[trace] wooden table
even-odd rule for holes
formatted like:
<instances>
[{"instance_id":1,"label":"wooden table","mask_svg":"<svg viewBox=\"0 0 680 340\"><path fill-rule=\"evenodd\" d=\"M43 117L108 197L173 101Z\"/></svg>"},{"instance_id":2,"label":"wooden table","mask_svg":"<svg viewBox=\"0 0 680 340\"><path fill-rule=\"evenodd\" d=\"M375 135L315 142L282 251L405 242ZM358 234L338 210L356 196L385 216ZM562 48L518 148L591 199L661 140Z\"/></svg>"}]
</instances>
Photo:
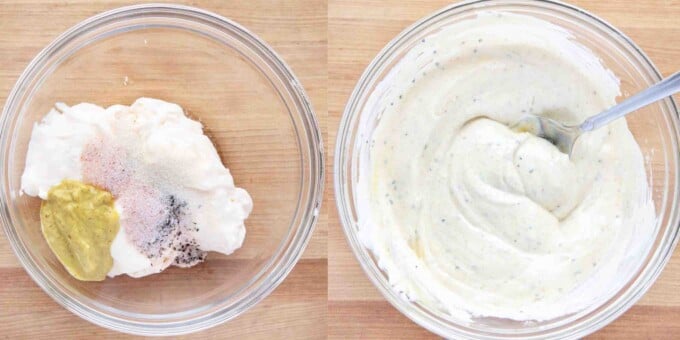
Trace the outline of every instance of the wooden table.
<instances>
[{"instance_id":1,"label":"wooden table","mask_svg":"<svg viewBox=\"0 0 680 340\"><path fill-rule=\"evenodd\" d=\"M351 1L330 0L328 37L329 49L329 94L328 153L331 160L338 124L346 102L363 70L385 44L414 21L451 2L444 0L383 1L379 0ZM389 304L369 281L359 266L346 242L335 210L331 209L329 213L328 257L329 263L328 292L329 303L328 328L329 338L434 338L432 334L419 327L401 314ZM575 3L610 22L636 41L652 59L665 76L680 69L680 19L680 5L677 1L635 0L613 1L579 0ZM651 290L632 308L614 323L592 336L592 338L622 338L651 339L678 338L680 333L680 249Z\"/></svg>"},{"instance_id":2,"label":"wooden table","mask_svg":"<svg viewBox=\"0 0 680 340\"><path fill-rule=\"evenodd\" d=\"M290 275L274 293L250 311L227 324L196 334L197 338L323 338L327 335L332 338L435 338L432 334L415 325L387 303L364 275L346 243L335 208L332 191L332 160L337 128L345 102L364 68L382 47L400 31L417 19L449 3L445 1L343 1L285 0L227 1L177 1L205 8L231 18L246 26L273 46L285 59L302 82L314 105L323 131L327 154L327 180L324 204L316 231L302 259ZM0 70L0 100L4 100L22 70L37 52L66 28L95 13L135 2L123 0L89 1L14 0L0 2L0 58L4 65ZM121 334L105 330L80 319L53 302L26 274L11 251L4 234L0 234L0 338L121 338ZM680 47L675 40L680 34L680 2L659 0L605 2L592 0L575 2L614 24L635 40L666 75L680 68ZM596 334L592 338L674 338L680 329L680 259L676 254L655 285L639 303L613 324Z\"/></svg>"},{"instance_id":3,"label":"wooden table","mask_svg":"<svg viewBox=\"0 0 680 340\"><path fill-rule=\"evenodd\" d=\"M176 1L203 8L233 19L246 27L269 43L288 63L301 81L311 99L326 136L326 101L327 5L323 0L272 1L268 0L246 1L212 1ZM328 194L316 231L303 256L287 279L268 297L255 307L232 321L186 338L216 339L239 338L268 339L272 338L309 339L326 338L327 251L326 246L328 208L333 206ZM55 302L30 279L12 252L4 234L0 232L0 339L84 339L129 338L121 334L101 328L83 320L67 311ZM138 2L128 0L78 1L17 0L13 1L0 1L0 59L3 63L0 69L0 99L2 103L22 71L36 54L59 34L71 26L92 15L110 9Z\"/></svg>"}]
</instances>

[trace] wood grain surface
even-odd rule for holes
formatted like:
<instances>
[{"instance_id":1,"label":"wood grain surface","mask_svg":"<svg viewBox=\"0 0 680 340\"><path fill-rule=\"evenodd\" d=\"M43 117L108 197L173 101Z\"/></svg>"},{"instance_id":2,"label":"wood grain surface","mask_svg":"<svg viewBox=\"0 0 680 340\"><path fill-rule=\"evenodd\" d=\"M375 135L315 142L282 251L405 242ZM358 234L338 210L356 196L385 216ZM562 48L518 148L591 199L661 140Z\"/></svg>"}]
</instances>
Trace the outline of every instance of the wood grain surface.
<instances>
[{"instance_id":1,"label":"wood grain surface","mask_svg":"<svg viewBox=\"0 0 680 340\"><path fill-rule=\"evenodd\" d=\"M327 239L328 208L333 207L332 196L327 195L313 236L302 258L288 277L272 294L246 313L227 323L183 338L219 339L236 338L268 339L275 338L308 339L321 339L326 337L327 292ZM323 0L239 1L175 1L209 10L232 19L245 26L272 46L285 60L300 80L312 102L326 139L327 27L327 4ZM12 252L4 233L0 233L0 339L116 339L133 337L104 329L83 320L58 305L30 279ZM0 2L0 100L4 103L5 99L21 72L38 52L64 30L94 14L139 1L79 1L18 0ZM244 161L230 162L237 184L241 181L247 186L252 178L261 177L267 173L249 173L248 169L256 157L236 153L231 156ZM146 85L135 84L132 74L126 91L137 92L134 86L148 86L143 90L164 91L171 88L172 84L163 84L165 70L149 70ZM226 259L248 257L247 244L259 238L266 238L266 221L259 221L255 210L251 226L258 224L259 228L250 228L243 250ZM184 285L191 281L190 270L177 269L167 275L179 278L177 284ZM280 146L270 146L257 157L274 157ZM259 123L258 117L240 122L233 129L248 128L248 124ZM257 110L263 103L237 103L245 109ZM212 131L219 140L233 138L227 131ZM230 95L244 94L241 88L221 88ZM97 88L80 95L101 98ZM115 101L127 96L112 92L107 100ZM126 67L145 67L143 60L139 65L119 66L122 72L131 72ZM65 96L74 95L67 102L76 102L79 94L63 91ZM272 183L279 184L287 179L270 175ZM207 262L202 268L221 265L219 261ZM141 280L153 282L166 273ZM115 279L125 284L131 279ZM252 146L261 148L257 141L253 141ZM264 197L256 193L252 196L256 199ZM251 143L245 136L241 143ZM257 138L257 132L247 138ZM85 73L99 72L85 69ZM175 97L158 96L170 100ZM236 68L234 77L240 76Z\"/></svg>"},{"instance_id":2,"label":"wood grain surface","mask_svg":"<svg viewBox=\"0 0 680 340\"><path fill-rule=\"evenodd\" d=\"M452 2L444 0L354 1L329 0L329 46L329 84L328 153L331 160L338 126L346 101L364 69L386 43L414 21ZM329 338L389 338L394 339L435 338L435 336L421 328L402 315L385 300L364 274L347 244L335 210L330 210L328 243L329 261L328 293L329 303L328 328ZM641 46L665 76L680 70L680 46L677 41L680 36L680 2L664 0L635 0L613 1L580 0L573 3L592 12L616 26ZM591 337L613 339L671 339L680 338L680 250L674 256L659 279L645 296L623 316Z\"/></svg>"},{"instance_id":3,"label":"wood grain surface","mask_svg":"<svg viewBox=\"0 0 680 340\"><path fill-rule=\"evenodd\" d=\"M312 101L322 128L326 153L326 187L320 221L310 243L301 260L283 284L261 303L235 320L186 338L312 339L325 338L436 338L432 334L416 325L387 303L361 270L346 242L335 208L332 183L332 164L336 132L345 103L363 70L382 47L398 33L419 18L451 2L440 0L383 1L265 0L247 1L208 0L204 1L174 1L204 8L236 20L268 42L288 63L301 81ZM49 298L27 275L12 252L4 234L0 233L0 339L38 339L59 338L94 339L133 338L98 327L71 314ZM4 100L20 73L36 53L65 29L98 12L137 2L125 0L88 1L13 0L0 3L0 101ZM639 44L665 75L680 69L680 47L677 43L680 31L680 3L676 0L581 1L575 3L614 24ZM639 303L609 326L595 334L591 338L664 339L677 338L680 330L680 255L676 253L657 282Z\"/></svg>"}]
</instances>

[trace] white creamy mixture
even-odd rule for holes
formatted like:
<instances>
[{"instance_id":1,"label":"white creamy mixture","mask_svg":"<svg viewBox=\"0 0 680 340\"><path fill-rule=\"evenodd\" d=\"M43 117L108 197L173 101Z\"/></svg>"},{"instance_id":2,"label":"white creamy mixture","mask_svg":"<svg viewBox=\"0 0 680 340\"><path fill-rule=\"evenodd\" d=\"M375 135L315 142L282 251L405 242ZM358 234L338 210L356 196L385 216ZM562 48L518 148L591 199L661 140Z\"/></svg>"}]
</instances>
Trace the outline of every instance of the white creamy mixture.
<instances>
[{"instance_id":1,"label":"white creamy mixture","mask_svg":"<svg viewBox=\"0 0 680 340\"><path fill-rule=\"evenodd\" d=\"M654 232L655 212L648 188L642 153L623 119L580 138L570 159L545 140L507 128L525 113L549 115L566 123L576 123L615 104L619 89L618 81L593 54L570 39L569 33L547 22L530 17L503 13L487 13L452 25L418 42L374 91L364 113L364 127L378 119L374 132L362 131L358 203L361 241L373 252L393 287L407 298L457 317L498 317L519 320L545 320L582 310L598 299L608 298L636 268Z\"/></svg>"},{"instance_id":2,"label":"white creamy mixture","mask_svg":"<svg viewBox=\"0 0 680 340\"><path fill-rule=\"evenodd\" d=\"M252 210L252 200L246 191L236 187L228 169L224 167L214 146L204 134L201 123L188 118L178 105L151 98L139 98L132 106L114 105L105 109L96 105L84 103L69 107L62 103L56 105L33 130L28 150L25 170L22 176L22 192L45 199L50 188L66 179L77 180L103 187L113 193L120 218L120 229L110 249L114 262L108 276L124 274L136 277L157 273L171 265L189 266L203 260L206 250L230 254L242 245L245 235L244 221ZM155 228L166 228L174 233L185 231L172 241L167 231L160 240L147 238L154 234Z\"/></svg>"}]
</instances>

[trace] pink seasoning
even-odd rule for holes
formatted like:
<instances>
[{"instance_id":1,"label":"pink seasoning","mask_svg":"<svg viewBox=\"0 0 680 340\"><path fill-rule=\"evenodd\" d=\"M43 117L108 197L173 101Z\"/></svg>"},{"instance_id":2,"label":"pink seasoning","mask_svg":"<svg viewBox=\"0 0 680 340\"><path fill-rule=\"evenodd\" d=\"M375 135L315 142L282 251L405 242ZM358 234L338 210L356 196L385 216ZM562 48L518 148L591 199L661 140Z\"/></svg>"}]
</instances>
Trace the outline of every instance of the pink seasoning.
<instances>
[{"instance_id":1,"label":"pink seasoning","mask_svg":"<svg viewBox=\"0 0 680 340\"><path fill-rule=\"evenodd\" d=\"M86 144L81 154L82 172L84 181L106 189L116 197L121 196L122 191L131 185L133 175L133 169L124 161L127 159L125 150L120 146L116 145L106 144L101 138L97 138L96 140L90 143Z\"/></svg>"},{"instance_id":2,"label":"pink seasoning","mask_svg":"<svg viewBox=\"0 0 680 340\"><path fill-rule=\"evenodd\" d=\"M150 259L161 258L163 263L173 262L177 266L188 267L204 260L207 253L200 250L191 232L198 229L189 221L187 203L170 194L164 193L142 180L133 167L124 148L113 143L108 143L101 139L98 139L86 145L81 155L83 178L84 182L104 188L113 194L121 211L121 226L124 227L128 238L140 252Z\"/></svg>"}]
</instances>

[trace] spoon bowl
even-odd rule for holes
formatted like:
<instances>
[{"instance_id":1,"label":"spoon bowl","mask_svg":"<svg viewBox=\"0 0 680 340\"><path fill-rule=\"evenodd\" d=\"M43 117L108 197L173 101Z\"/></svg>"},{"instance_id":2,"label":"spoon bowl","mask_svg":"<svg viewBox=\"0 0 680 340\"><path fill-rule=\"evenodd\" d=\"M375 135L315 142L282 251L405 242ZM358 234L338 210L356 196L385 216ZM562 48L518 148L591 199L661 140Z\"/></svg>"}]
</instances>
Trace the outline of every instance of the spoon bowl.
<instances>
[{"instance_id":1,"label":"spoon bowl","mask_svg":"<svg viewBox=\"0 0 680 340\"><path fill-rule=\"evenodd\" d=\"M581 134L601 127L615 120L650 104L674 94L680 91L680 71L654 85L640 92L607 110L602 112L587 119L579 125L571 126L563 124L560 122L543 116L528 114L524 115L521 119L510 126L511 129L518 132L527 132L547 140L558 148L563 153L570 155L575 142Z\"/></svg>"},{"instance_id":2,"label":"spoon bowl","mask_svg":"<svg viewBox=\"0 0 680 340\"><path fill-rule=\"evenodd\" d=\"M510 126L511 129L518 132L527 132L541 138L545 139L558 148L563 153L570 155L574 145L577 139L581 134L579 130L579 126L569 126L555 120L542 116L528 114L521 117L519 121Z\"/></svg>"}]
</instances>

